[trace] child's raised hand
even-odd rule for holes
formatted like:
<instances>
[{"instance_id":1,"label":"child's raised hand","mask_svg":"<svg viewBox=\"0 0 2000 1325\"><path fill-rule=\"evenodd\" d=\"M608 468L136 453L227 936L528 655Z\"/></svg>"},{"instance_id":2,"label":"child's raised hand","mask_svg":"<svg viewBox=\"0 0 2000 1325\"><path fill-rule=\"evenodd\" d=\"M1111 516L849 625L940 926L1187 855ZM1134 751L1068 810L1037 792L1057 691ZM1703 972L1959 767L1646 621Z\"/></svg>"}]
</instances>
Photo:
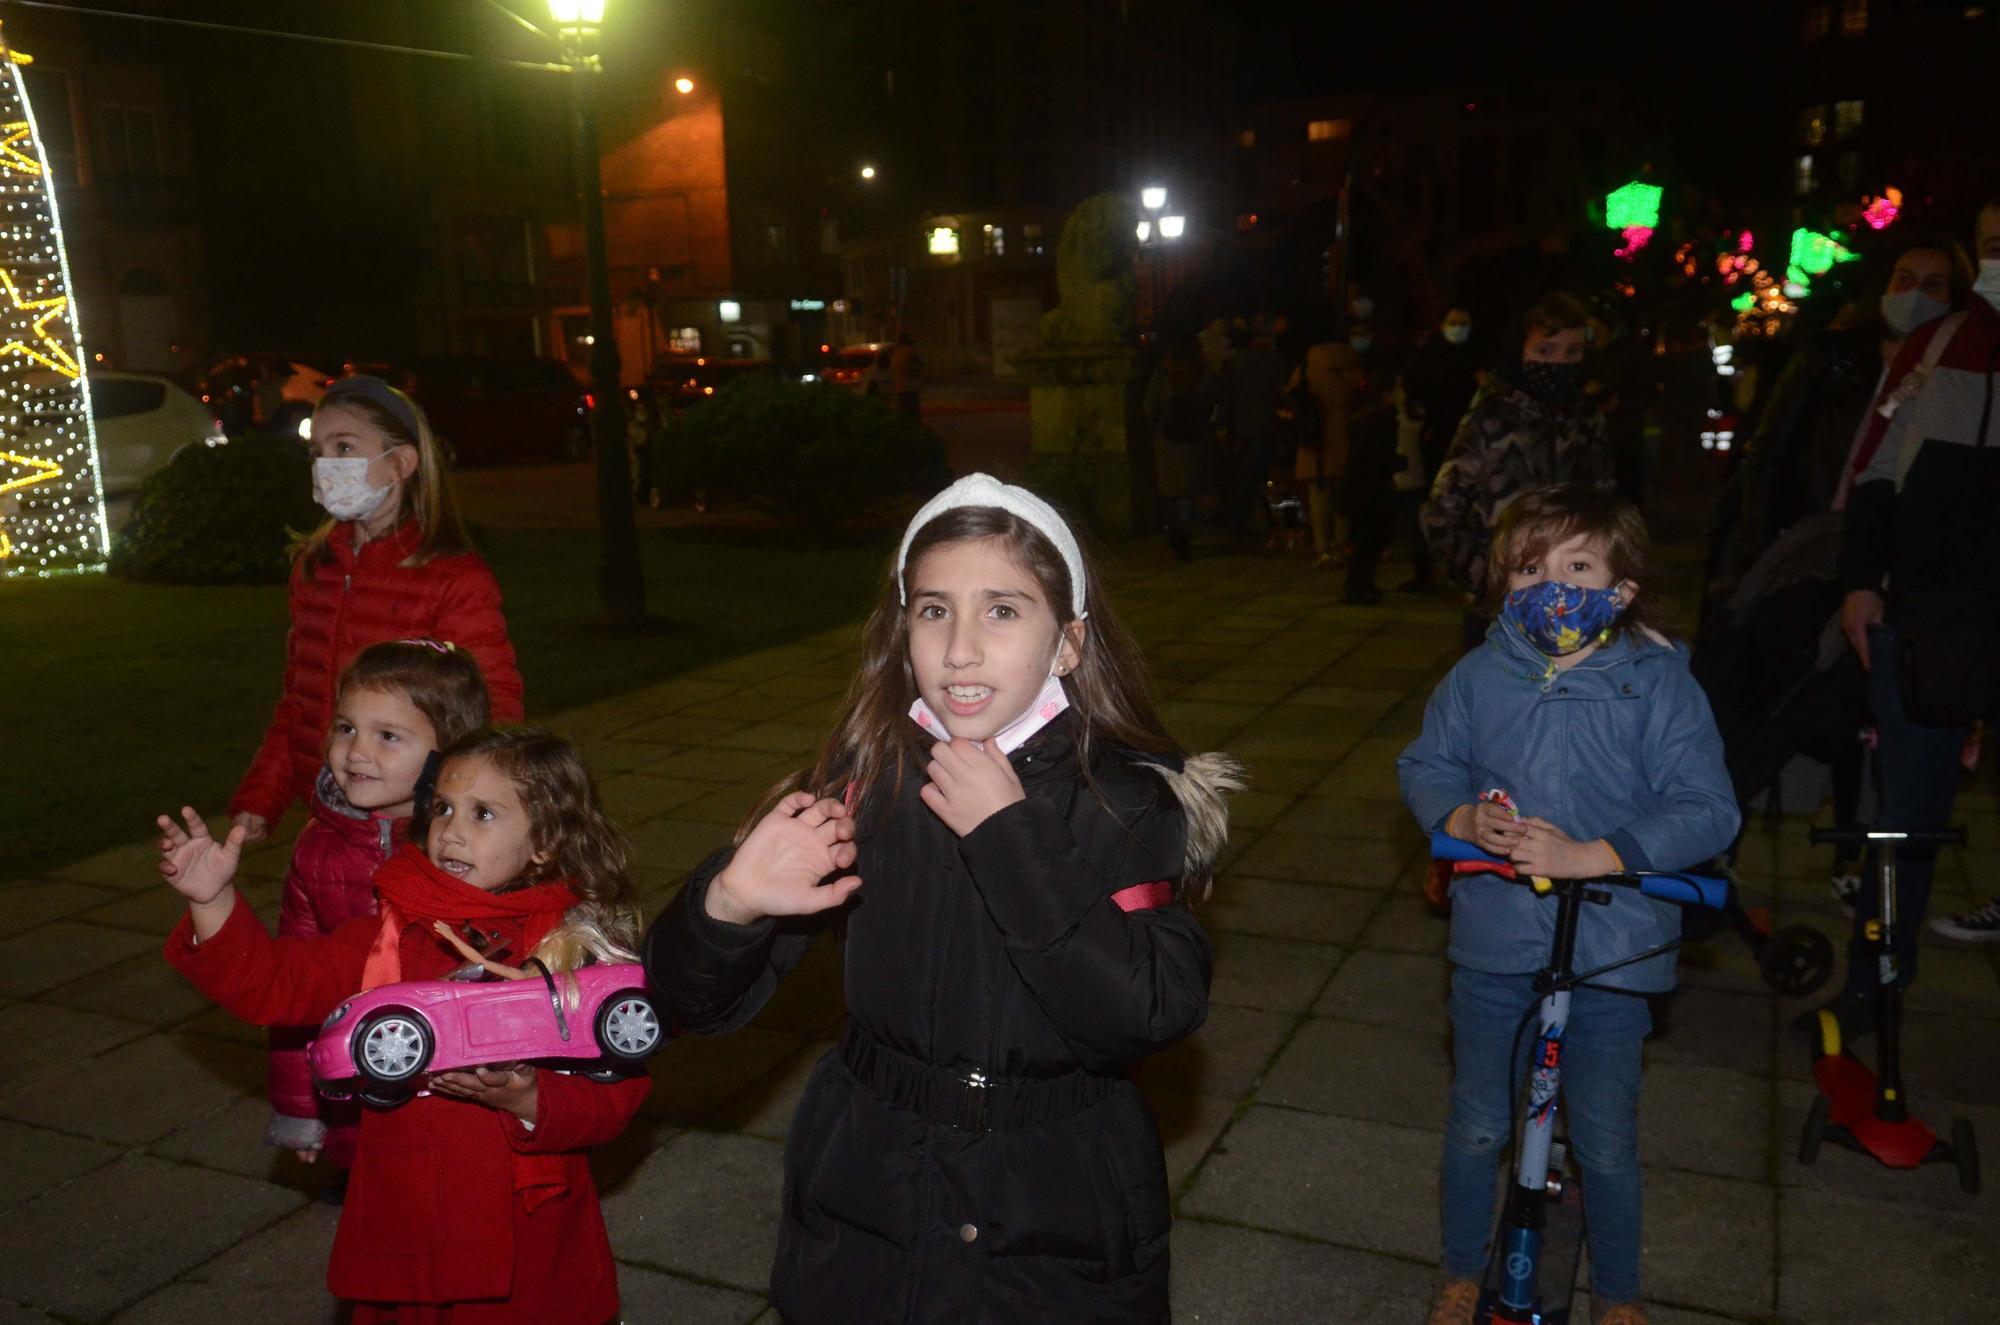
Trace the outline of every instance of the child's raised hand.
<instances>
[{"instance_id":1,"label":"child's raised hand","mask_svg":"<svg viewBox=\"0 0 2000 1325\"><path fill-rule=\"evenodd\" d=\"M432 1075L427 1082L428 1089L434 1094L476 1103L507 1112L532 1125L537 1121L538 1089L535 1066L515 1061Z\"/></svg>"},{"instance_id":2,"label":"child's raised hand","mask_svg":"<svg viewBox=\"0 0 2000 1325\"><path fill-rule=\"evenodd\" d=\"M1488 801L1478 801L1459 807L1447 824L1447 830L1452 835L1473 843L1488 854L1496 857L1508 858L1523 837L1525 821L1517 818L1500 804Z\"/></svg>"},{"instance_id":3,"label":"child's raised hand","mask_svg":"<svg viewBox=\"0 0 2000 1325\"><path fill-rule=\"evenodd\" d=\"M962 838L995 813L1027 796L1006 755L990 740L980 743L960 738L934 744L927 775L930 780L920 790L920 798L956 834Z\"/></svg>"},{"instance_id":4,"label":"child's raised hand","mask_svg":"<svg viewBox=\"0 0 2000 1325\"><path fill-rule=\"evenodd\" d=\"M156 821L162 831L160 872L170 885L196 905L214 903L228 891L237 868L246 831L240 824L233 826L224 841L214 840L203 818L190 806L182 807L185 828L167 815L158 816Z\"/></svg>"},{"instance_id":5,"label":"child's raised hand","mask_svg":"<svg viewBox=\"0 0 2000 1325\"><path fill-rule=\"evenodd\" d=\"M1589 879L1617 871L1620 867L1615 853L1602 840L1580 844L1551 822L1530 815L1518 821L1522 833L1510 856L1518 871L1549 878Z\"/></svg>"},{"instance_id":6,"label":"child's raised hand","mask_svg":"<svg viewBox=\"0 0 2000 1325\"><path fill-rule=\"evenodd\" d=\"M269 822L262 816L246 811L236 813L232 820L232 825L241 826L244 830L243 846L255 846L269 837Z\"/></svg>"},{"instance_id":7,"label":"child's raised hand","mask_svg":"<svg viewBox=\"0 0 2000 1325\"><path fill-rule=\"evenodd\" d=\"M827 876L852 867L858 854L853 842L855 827L846 805L832 798L818 799L803 790L787 796L755 825L707 890L704 907L712 918L744 925L765 917L815 914L844 903L861 884L859 876L848 874L823 885Z\"/></svg>"}]
</instances>

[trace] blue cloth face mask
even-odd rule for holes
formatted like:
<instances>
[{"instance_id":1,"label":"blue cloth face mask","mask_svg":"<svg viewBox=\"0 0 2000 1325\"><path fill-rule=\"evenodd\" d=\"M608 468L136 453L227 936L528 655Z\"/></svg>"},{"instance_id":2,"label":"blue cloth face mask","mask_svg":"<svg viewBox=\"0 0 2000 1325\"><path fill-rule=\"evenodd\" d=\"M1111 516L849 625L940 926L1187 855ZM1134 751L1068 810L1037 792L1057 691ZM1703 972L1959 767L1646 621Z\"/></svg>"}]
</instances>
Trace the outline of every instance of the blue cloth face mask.
<instances>
[{"instance_id":1,"label":"blue cloth face mask","mask_svg":"<svg viewBox=\"0 0 2000 1325\"><path fill-rule=\"evenodd\" d=\"M1544 580L1507 594L1499 618L1546 656L1565 657L1598 640L1621 617L1624 607L1618 588L1588 588L1556 581Z\"/></svg>"}]
</instances>

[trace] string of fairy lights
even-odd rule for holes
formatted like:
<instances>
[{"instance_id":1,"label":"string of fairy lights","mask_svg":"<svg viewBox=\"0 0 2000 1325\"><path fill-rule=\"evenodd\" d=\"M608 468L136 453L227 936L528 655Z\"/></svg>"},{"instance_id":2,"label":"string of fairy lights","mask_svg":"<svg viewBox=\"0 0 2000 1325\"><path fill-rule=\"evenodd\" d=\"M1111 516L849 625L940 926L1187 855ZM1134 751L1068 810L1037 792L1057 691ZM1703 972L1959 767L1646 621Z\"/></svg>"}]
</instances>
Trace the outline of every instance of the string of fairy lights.
<instances>
[{"instance_id":1,"label":"string of fairy lights","mask_svg":"<svg viewBox=\"0 0 2000 1325\"><path fill-rule=\"evenodd\" d=\"M0 40L0 140L0 576L50 575L103 570L109 544L97 450L70 277L53 186L20 69L27 58Z\"/></svg>"}]
</instances>

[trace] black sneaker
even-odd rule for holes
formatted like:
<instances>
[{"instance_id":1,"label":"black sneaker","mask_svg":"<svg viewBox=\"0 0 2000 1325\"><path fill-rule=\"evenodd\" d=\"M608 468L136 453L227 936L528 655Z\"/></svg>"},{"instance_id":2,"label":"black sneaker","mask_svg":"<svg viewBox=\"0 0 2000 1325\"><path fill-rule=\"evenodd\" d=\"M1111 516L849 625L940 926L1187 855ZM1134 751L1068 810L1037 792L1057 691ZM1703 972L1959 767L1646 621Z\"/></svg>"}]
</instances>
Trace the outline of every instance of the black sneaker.
<instances>
[{"instance_id":1,"label":"black sneaker","mask_svg":"<svg viewBox=\"0 0 2000 1325\"><path fill-rule=\"evenodd\" d=\"M1933 931L1943 936L1964 942L1983 943L2000 941L2000 898L1993 898L1981 907L1962 915L1933 917L1929 923Z\"/></svg>"},{"instance_id":2,"label":"black sneaker","mask_svg":"<svg viewBox=\"0 0 2000 1325\"><path fill-rule=\"evenodd\" d=\"M1850 990L1843 990L1820 1008L1807 1010L1792 1021L1791 1028L1794 1034L1811 1046L1822 1049L1833 1047L1825 1044L1820 1018L1823 1012L1832 1014L1838 1025L1839 1044L1844 1045L1872 1033L1872 1010L1868 1000Z\"/></svg>"}]
</instances>

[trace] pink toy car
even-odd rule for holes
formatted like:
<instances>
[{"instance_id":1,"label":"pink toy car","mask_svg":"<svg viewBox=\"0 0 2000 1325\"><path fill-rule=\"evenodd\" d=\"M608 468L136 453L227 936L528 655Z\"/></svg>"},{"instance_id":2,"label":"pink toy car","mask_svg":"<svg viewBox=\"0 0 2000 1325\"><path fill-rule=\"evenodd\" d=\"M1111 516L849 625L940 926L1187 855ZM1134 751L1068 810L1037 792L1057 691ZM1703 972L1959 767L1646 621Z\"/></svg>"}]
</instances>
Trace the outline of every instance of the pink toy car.
<instances>
[{"instance_id":1,"label":"pink toy car","mask_svg":"<svg viewBox=\"0 0 2000 1325\"><path fill-rule=\"evenodd\" d=\"M590 964L575 971L582 997L573 1012L558 992L568 985L543 972L525 979L472 982L445 980L403 982L372 989L346 1000L326 1018L308 1054L318 1092L330 1098L344 1098L358 1090L364 1099L384 1103L404 1097L418 1076L493 1063L538 1060L589 1060L589 1075L605 1078L627 1074L661 1045L666 1035L639 964Z\"/></svg>"}]
</instances>

